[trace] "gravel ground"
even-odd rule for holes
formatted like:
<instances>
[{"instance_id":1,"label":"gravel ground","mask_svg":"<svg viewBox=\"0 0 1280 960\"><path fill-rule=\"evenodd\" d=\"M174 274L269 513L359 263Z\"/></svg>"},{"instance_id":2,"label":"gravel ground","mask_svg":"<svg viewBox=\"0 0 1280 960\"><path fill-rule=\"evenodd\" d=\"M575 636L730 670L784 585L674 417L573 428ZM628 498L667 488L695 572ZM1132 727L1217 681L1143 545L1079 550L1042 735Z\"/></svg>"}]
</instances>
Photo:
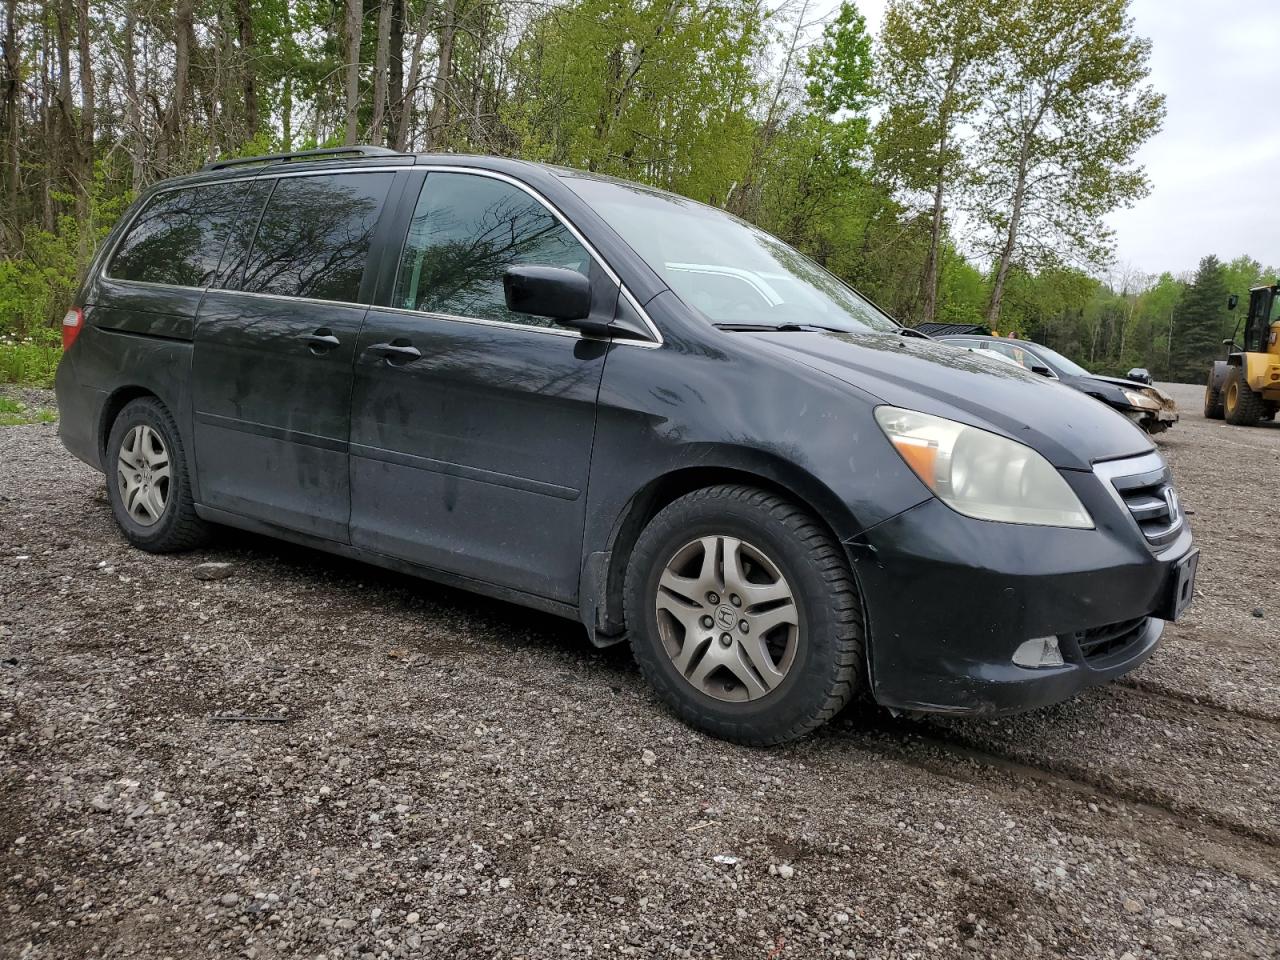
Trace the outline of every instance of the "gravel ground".
<instances>
[{"instance_id":1,"label":"gravel ground","mask_svg":"<svg viewBox=\"0 0 1280 960\"><path fill-rule=\"evenodd\" d=\"M50 424L0 428L0 957L692 957L696 958L877 957L1276 957L1280 952L1280 660L1280 593L1274 512L1280 500L1280 426L1247 430L1202 420L1198 387L1173 387L1185 419L1161 439L1203 550L1197 602L1150 663L1127 679L1058 707L1002 721L901 720L859 704L818 735L786 748L759 752L710 740L678 724L649 694L625 650L592 651L575 625L260 538L230 533L199 554L156 558L128 548L112 524L102 478L62 451ZM232 564L228 579L198 580L194 568L209 560Z\"/></svg>"}]
</instances>

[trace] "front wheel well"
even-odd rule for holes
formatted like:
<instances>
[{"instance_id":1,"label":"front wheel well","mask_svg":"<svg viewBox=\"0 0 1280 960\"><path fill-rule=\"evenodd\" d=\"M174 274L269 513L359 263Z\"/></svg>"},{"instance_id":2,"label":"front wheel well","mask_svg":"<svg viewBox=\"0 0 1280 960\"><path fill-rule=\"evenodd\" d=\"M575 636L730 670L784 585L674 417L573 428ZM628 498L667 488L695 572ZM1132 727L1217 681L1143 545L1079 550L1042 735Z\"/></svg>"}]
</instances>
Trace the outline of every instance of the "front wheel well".
<instances>
[{"instance_id":1,"label":"front wheel well","mask_svg":"<svg viewBox=\"0 0 1280 960\"><path fill-rule=\"evenodd\" d=\"M599 594L603 609L596 611L595 631L609 637L621 635L625 630L623 607L624 581L632 553L642 531L659 512L679 498L700 489L725 484L743 484L776 494L804 509L838 543L841 539L829 522L828 515L817 503L776 480L749 471L725 467L691 467L677 470L653 480L633 497L610 542L605 582Z\"/></svg>"}]
</instances>

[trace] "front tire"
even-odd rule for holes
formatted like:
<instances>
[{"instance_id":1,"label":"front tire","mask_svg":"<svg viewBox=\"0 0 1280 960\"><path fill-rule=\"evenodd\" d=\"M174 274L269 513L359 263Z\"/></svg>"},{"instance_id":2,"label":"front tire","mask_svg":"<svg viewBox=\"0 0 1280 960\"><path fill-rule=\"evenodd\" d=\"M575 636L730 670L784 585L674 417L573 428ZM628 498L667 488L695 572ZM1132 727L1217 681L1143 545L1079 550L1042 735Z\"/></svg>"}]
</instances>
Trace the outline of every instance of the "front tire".
<instances>
[{"instance_id":1,"label":"front tire","mask_svg":"<svg viewBox=\"0 0 1280 960\"><path fill-rule=\"evenodd\" d=\"M105 463L109 499L115 519L129 542L140 549L155 553L173 552L195 548L207 539L208 527L195 513L184 450L176 424L167 409L156 398L146 397L129 401L113 423L107 442Z\"/></svg>"},{"instance_id":2,"label":"front tire","mask_svg":"<svg viewBox=\"0 0 1280 960\"><path fill-rule=\"evenodd\" d=\"M1228 372L1223 391L1224 416L1227 422L1234 425L1247 426L1255 426L1265 412L1266 402L1260 394L1254 392L1249 386L1245 378L1243 368L1239 366L1232 366Z\"/></svg>"},{"instance_id":3,"label":"front tire","mask_svg":"<svg viewBox=\"0 0 1280 960\"><path fill-rule=\"evenodd\" d=\"M802 737L830 719L853 697L864 668L863 605L840 544L807 513L780 496L745 485L723 485L692 492L664 508L644 530L630 558L625 587L625 611L634 658L661 698L687 723L714 736L749 745L771 745Z\"/></svg>"}]
</instances>

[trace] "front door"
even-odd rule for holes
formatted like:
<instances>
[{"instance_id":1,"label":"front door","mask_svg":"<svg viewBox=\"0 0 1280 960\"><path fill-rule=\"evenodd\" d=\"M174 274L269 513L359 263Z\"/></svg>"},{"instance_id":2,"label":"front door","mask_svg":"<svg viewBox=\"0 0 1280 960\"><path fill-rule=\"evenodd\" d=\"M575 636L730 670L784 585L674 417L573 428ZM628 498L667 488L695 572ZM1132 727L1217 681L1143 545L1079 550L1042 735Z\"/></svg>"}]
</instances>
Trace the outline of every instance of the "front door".
<instances>
[{"instance_id":1,"label":"front door","mask_svg":"<svg viewBox=\"0 0 1280 960\"><path fill-rule=\"evenodd\" d=\"M253 181L259 201L228 240L222 289L209 289L201 307L195 332L192 381L195 452L201 504L331 540L347 542L350 493L347 450L352 366L361 325L368 307L363 275L381 210L395 173L350 172Z\"/></svg>"},{"instance_id":2,"label":"front door","mask_svg":"<svg viewBox=\"0 0 1280 960\"><path fill-rule=\"evenodd\" d=\"M351 420L352 544L452 573L568 603L576 599L588 474L595 427L595 407L608 344L540 319L506 310L501 276L512 263L533 263L577 269L592 279L594 309L612 316L618 290L565 225L536 198L505 180L470 173L430 172L416 201L390 305L370 309L357 349Z\"/></svg>"}]
</instances>

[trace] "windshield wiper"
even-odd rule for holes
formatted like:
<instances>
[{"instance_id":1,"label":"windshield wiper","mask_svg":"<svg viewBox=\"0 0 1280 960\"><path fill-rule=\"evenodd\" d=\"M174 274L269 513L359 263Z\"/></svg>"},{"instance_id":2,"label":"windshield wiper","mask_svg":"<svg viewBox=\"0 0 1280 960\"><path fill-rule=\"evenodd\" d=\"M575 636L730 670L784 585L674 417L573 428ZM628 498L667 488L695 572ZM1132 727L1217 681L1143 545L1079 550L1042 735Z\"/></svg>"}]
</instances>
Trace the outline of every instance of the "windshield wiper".
<instances>
[{"instance_id":1,"label":"windshield wiper","mask_svg":"<svg viewBox=\"0 0 1280 960\"><path fill-rule=\"evenodd\" d=\"M792 322L787 322L779 324L767 324L728 322L719 322L712 324L718 329L734 332L812 332L819 331L845 333L850 332L836 327L813 324L803 324Z\"/></svg>"}]
</instances>

